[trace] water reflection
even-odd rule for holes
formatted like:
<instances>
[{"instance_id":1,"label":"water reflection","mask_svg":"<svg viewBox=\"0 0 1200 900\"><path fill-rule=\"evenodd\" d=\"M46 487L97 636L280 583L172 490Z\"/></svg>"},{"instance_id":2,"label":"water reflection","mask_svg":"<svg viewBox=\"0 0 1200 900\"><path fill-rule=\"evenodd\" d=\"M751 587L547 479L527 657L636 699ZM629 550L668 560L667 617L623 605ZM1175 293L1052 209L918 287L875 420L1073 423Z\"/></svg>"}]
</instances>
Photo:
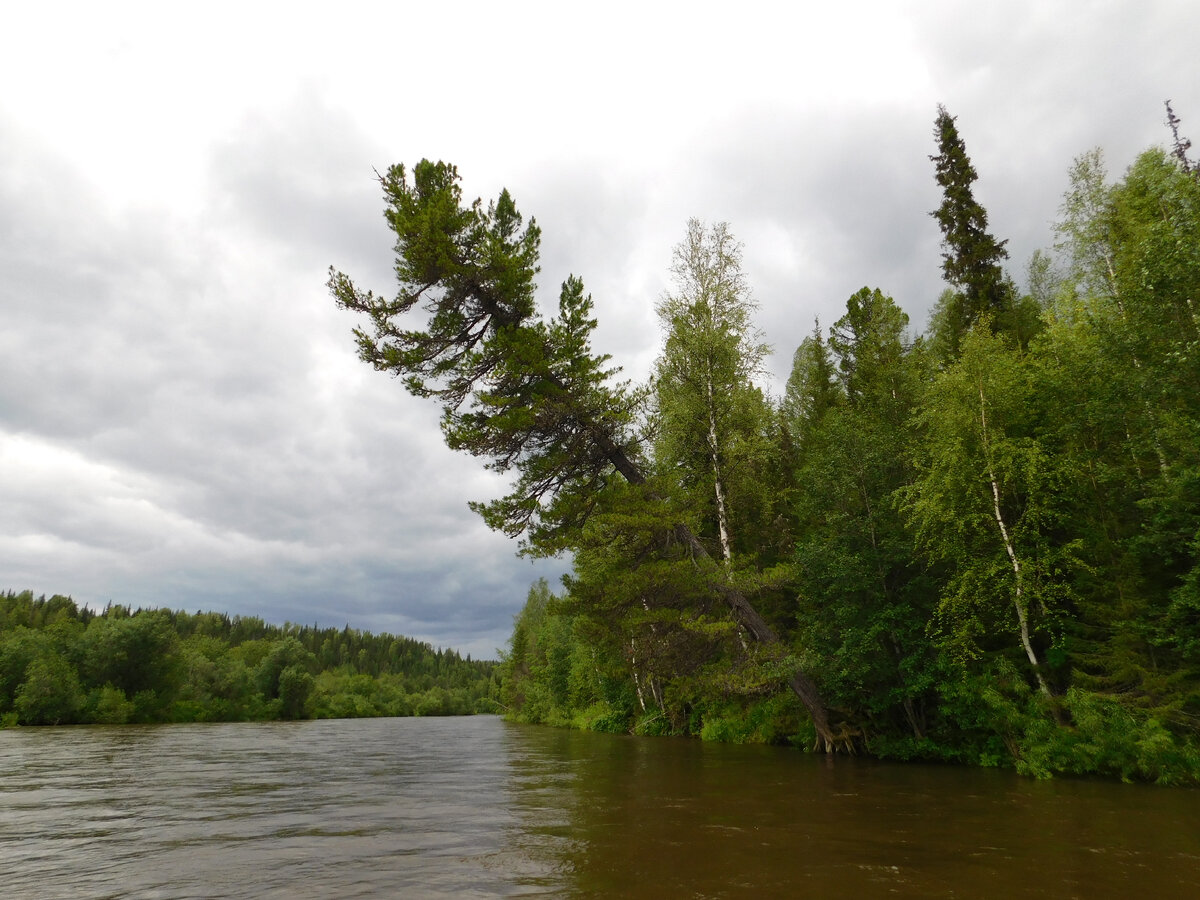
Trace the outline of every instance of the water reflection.
<instances>
[{"instance_id":1,"label":"water reflection","mask_svg":"<svg viewBox=\"0 0 1200 900\"><path fill-rule=\"evenodd\" d=\"M815 757L776 748L720 746L689 741L579 735L526 728L520 736L572 774L555 782L566 791L557 803L540 800L542 807L571 810L570 843L564 846L575 896L810 897L847 896L1061 897L1200 896L1200 821L1194 792L1092 781L1032 782L1003 772Z\"/></svg>"},{"instance_id":2,"label":"water reflection","mask_svg":"<svg viewBox=\"0 0 1200 900\"><path fill-rule=\"evenodd\" d=\"M481 718L0 730L0 859L4 897L757 897L853 896L1055 897L1200 896L1200 822L1196 793L1089 781L1031 782L999 772L816 757L777 748L718 746L683 740L631 738L521 727Z\"/></svg>"}]
</instances>

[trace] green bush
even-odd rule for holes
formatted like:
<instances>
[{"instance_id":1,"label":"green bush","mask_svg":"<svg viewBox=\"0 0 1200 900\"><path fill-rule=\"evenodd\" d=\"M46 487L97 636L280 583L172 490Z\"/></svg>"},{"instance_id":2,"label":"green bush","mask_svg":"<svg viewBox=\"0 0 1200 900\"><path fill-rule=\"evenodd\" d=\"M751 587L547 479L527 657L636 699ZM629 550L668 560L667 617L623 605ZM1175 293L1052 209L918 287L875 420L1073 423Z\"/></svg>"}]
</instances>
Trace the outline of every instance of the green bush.
<instances>
[{"instance_id":1,"label":"green bush","mask_svg":"<svg viewBox=\"0 0 1200 900\"><path fill-rule=\"evenodd\" d=\"M109 683L100 688L92 691L88 695L85 718L90 722L98 724L123 724L129 722L135 713L134 704L126 698L124 692ZM192 719L181 719L185 721Z\"/></svg>"},{"instance_id":2,"label":"green bush","mask_svg":"<svg viewBox=\"0 0 1200 900\"><path fill-rule=\"evenodd\" d=\"M48 654L34 659L27 668L24 680L14 696L14 707L21 724L34 725L53 725L73 722L77 713L85 702L77 673L68 661L59 654Z\"/></svg>"}]
</instances>

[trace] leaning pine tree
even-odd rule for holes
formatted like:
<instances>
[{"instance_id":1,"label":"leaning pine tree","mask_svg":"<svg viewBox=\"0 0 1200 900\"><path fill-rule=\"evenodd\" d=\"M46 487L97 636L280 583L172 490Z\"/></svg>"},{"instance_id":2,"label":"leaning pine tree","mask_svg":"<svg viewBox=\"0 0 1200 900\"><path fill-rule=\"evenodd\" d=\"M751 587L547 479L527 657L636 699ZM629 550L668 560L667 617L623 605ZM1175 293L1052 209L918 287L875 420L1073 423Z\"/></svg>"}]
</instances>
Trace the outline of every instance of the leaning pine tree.
<instances>
[{"instance_id":1,"label":"leaning pine tree","mask_svg":"<svg viewBox=\"0 0 1200 900\"><path fill-rule=\"evenodd\" d=\"M386 201L385 217L396 236L396 271L400 288L394 299L358 290L346 275L331 269L329 287L340 307L369 315L372 330L355 329L361 358L379 370L400 375L411 394L438 399L443 407L442 429L448 446L485 459L490 470L517 473L513 492L489 503L472 504L491 528L524 538L526 553L549 556L570 548L608 482L619 476L634 486L646 486L633 425L640 397L626 383L614 384L607 356L593 354L590 345L592 305L580 279L571 275L561 288L558 316L547 322L536 313L535 292L540 231L532 220L526 226L507 190L485 209L479 200L464 207L455 166L423 160L409 174L401 164L380 178ZM670 528L745 630L763 645L779 645L779 637L741 592L730 585L722 570L686 524ZM847 739L831 729L828 712L811 677L797 671L788 682L811 716L819 744L828 752Z\"/></svg>"}]
</instances>

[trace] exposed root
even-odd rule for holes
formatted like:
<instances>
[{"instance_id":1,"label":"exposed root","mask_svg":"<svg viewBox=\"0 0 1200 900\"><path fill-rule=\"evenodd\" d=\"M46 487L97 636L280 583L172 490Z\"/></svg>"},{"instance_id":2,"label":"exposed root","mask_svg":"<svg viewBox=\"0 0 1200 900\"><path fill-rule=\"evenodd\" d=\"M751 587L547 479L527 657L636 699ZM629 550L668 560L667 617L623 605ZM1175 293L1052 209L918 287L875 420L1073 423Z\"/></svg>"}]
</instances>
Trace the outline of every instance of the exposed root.
<instances>
[{"instance_id":1,"label":"exposed root","mask_svg":"<svg viewBox=\"0 0 1200 900\"><path fill-rule=\"evenodd\" d=\"M841 753L852 755L857 755L859 745L866 746L866 735L862 728L848 724L842 723L828 736L817 735L813 748L814 752Z\"/></svg>"}]
</instances>

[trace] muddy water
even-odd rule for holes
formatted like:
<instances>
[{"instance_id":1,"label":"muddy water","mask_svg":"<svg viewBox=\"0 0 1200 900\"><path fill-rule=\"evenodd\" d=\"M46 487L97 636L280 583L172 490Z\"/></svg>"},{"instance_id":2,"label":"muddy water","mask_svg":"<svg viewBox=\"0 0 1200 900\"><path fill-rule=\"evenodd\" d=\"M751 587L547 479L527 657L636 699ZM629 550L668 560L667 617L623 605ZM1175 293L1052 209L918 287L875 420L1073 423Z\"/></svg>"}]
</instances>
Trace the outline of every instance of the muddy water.
<instances>
[{"instance_id":1,"label":"muddy water","mask_svg":"<svg viewBox=\"0 0 1200 900\"><path fill-rule=\"evenodd\" d=\"M1200 792L1085 780L1030 781L990 770L825 759L779 748L721 746L682 740L593 735L509 725L494 717L0 730L0 895L6 898L369 897L1042 897L1051 898L1200 897Z\"/></svg>"}]
</instances>

